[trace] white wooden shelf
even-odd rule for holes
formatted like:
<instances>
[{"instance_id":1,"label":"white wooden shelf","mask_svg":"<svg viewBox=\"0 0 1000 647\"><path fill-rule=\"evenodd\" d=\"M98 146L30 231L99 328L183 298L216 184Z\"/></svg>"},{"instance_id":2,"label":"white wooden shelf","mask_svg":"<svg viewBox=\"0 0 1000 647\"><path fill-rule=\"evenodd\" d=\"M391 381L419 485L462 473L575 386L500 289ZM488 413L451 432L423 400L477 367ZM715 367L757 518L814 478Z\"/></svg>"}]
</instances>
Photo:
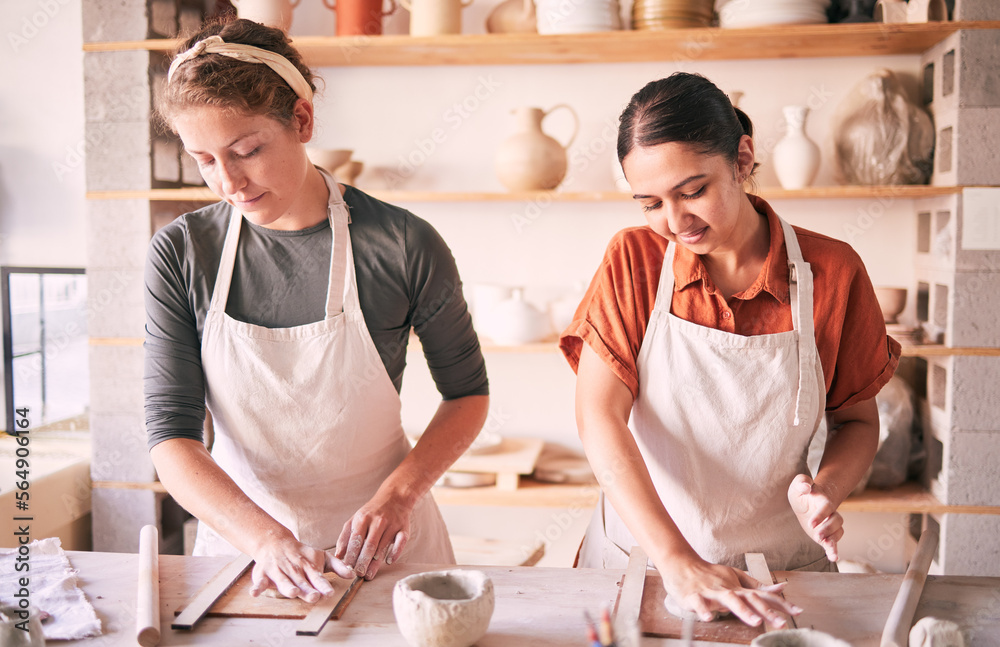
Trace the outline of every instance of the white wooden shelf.
<instances>
[{"instance_id":1,"label":"white wooden shelf","mask_svg":"<svg viewBox=\"0 0 1000 647\"><path fill-rule=\"evenodd\" d=\"M366 190L373 197L391 203L420 202L583 202L632 202L631 194L615 191L571 192L551 191L507 192L442 192ZM788 190L775 187L764 187L751 192L768 200L855 199L916 199L960 193L965 187L917 185L900 185L896 186L822 186L793 190ZM188 187L173 189L158 189L131 191L91 191L86 193L86 199L99 200L136 199L158 201L196 201L215 202L220 199L210 189L203 187Z\"/></svg>"},{"instance_id":2,"label":"white wooden shelf","mask_svg":"<svg viewBox=\"0 0 1000 647\"><path fill-rule=\"evenodd\" d=\"M293 43L303 54L308 65L316 67L362 66L494 65L769 59L920 54L959 29L1000 29L1000 21L976 22L938 22L918 24L857 24L787 25L741 29L703 28L554 35L522 34L481 34L416 37L397 35L346 37L302 36L293 39ZM169 52L178 47L179 41L171 39L84 43L85 52L141 50Z\"/></svg>"}]
</instances>

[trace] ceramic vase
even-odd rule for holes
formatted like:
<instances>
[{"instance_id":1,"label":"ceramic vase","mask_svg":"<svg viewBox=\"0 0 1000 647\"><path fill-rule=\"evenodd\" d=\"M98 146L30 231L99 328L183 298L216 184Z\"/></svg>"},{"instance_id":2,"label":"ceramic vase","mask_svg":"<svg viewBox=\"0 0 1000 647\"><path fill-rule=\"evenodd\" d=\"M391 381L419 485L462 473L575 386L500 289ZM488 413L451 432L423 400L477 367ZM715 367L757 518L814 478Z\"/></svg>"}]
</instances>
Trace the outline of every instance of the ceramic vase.
<instances>
[{"instance_id":1,"label":"ceramic vase","mask_svg":"<svg viewBox=\"0 0 1000 647\"><path fill-rule=\"evenodd\" d=\"M500 182L511 191L551 190L557 187L565 177L567 166L566 149L573 143L579 128L579 120L574 110L566 104L560 104L547 111L532 107L522 107L512 111L515 121L515 133L502 143L497 152L495 160L495 169ZM570 111L575 121L574 132L565 146L542 131L542 120L560 107Z\"/></svg>"},{"instance_id":2,"label":"ceramic vase","mask_svg":"<svg viewBox=\"0 0 1000 647\"><path fill-rule=\"evenodd\" d=\"M287 32L292 23L293 9L299 4L300 0L230 0L235 7L239 18L246 19L283 30Z\"/></svg>"},{"instance_id":3,"label":"ceramic vase","mask_svg":"<svg viewBox=\"0 0 1000 647\"><path fill-rule=\"evenodd\" d=\"M873 16L875 22L880 22L890 24L906 23L908 4L903 0L878 0L875 6Z\"/></svg>"},{"instance_id":4,"label":"ceramic vase","mask_svg":"<svg viewBox=\"0 0 1000 647\"><path fill-rule=\"evenodd\" d=\"M409 32L411 36L432 36L446 34L461 34L461 10L471 4L472 0L399 0L400 4L410 12L410 23Z\"/></svg>"},{"instance_id":5,"label":"ceramic vase","mask_svg":"<svg viewBox=\"0 0 1000 647\"><path fill-rule=\"evenodd\" d=\"M537 33L536 15L535 6L533 0L504 0L492 10L486 21L486 28L488 33Z\"/></svg>"},{"instance_id":6,"label":"ceramic vase","mask_svg":"<svg viewBox=\"0 0 1000 647\"><path fill-rule=\"evenodd\" d=\"M323 0L324 6L336 12L336 36L382 35L382 18L395 12L397 5L395 0L389 0L389 7L388 11L383 11L383 0Z\"/></svg>"},{"instance_id":7,"label":"ceramic vase","mask_svg":"<svg viewBox=\"0 0 1000 647\"><path fill-rule=\"evenodd\" d=\"M783 110L787 125L787 132L775 147L773 154L774 167L781 186L786 189L800 189L811 185L817 174L820 163L820 150L816 143L809 139L805 131L805 124L809 109L804 105L786 106Z\"/></svg>"},{"instance_id":8,"label":"ceramic vase","mask_svg":"<svg viewBox=\"0 0 1000 647\"><path fill-rule=\"evenodd\" d=\"M411 575L398 581L393 588L392 602L395 619L400 632L411 647L469 647L483 636L488 628L494 608L495 601L492 581L482 571L453 569L445 571L433 571Z\"/></svg>"},{"instance_id":9,"label":"ceramic vase","mask_svg":"<svg viewBox=\"0 0 1000 647\"><path fill-rule=\"evenodd\" d=\"M907 21L911 23L920 23L932 21L948 21L946 0L909 0L907 8Z\"/></svg>"}]
</instances>

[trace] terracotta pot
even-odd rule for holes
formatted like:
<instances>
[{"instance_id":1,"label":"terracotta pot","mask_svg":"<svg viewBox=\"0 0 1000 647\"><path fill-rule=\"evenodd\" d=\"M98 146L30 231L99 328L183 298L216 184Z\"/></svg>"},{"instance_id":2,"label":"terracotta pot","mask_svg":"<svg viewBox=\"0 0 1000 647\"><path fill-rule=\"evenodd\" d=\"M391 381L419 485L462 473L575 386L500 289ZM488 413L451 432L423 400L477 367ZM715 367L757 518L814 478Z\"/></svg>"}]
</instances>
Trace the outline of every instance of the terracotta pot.
<instances>
[{"instance_id":1,"label":"terracotta pot","mask_svg":"<svg viewBox=\"0 0 1000 647\"><path fill-rule=\"evenodd\" d=\"M550 190L556 188L565 177L567 166L566 150L572 143L579 129L579 120L574 110L566 104L560 104L547 111L532 107L524 107L513 110L516 132L500 145L495 160L495 169L501 183L511 191ZM576 125L573 134L565 146L542 131L542 120L558 108L565 108L572 113Z\"/></svg>"},{"instance_id":2,"label":"terracotta pot","mask_svg":"<svg viewBox=\"0 0 1000 647\"><path fill-rule=\"evenodd\" d=\"M300 0L230 0L235 7L239 18L246 19L283 30L287 32L292 23L293 9L299 4Z\"/></svg>"},{"instance_id":3,"label":"terracotta pot","mask_svg":"<svg viewBox=\"0 0 1000 647\"><path fill-rule=\"evenodd\" d=\"M432 36L446 34L461 34L461 10L471 4L472 0L399 0L400 4L410 12L410 36Z\"/></svg>"},{"instance_id":4,"label":"terracotta pot","mask_svg":"<svg viewBox=\"0 0 1000 647\"><path fill-rule=\"evenodd\" d=\"M336 12L336 36L381 35L383 30L382 18L395 12L398 7L395 0L389 0L389 11L383 11L384 0L339 0L339 3L334 0L323 0L324 5Z\"/></svg>"}]
</instances>

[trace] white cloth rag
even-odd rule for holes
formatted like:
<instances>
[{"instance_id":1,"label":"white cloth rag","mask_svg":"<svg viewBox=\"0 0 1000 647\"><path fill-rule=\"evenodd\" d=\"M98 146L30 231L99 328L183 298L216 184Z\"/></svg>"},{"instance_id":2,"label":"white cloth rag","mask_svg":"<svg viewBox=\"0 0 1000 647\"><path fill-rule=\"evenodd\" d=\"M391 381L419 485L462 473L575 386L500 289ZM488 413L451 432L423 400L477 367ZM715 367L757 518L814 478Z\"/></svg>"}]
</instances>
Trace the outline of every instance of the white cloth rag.
<instances>
[{"instance_id":1,"label":"white cloth rag","mask_svg":"<svg viewBox=\"0 0 1000 647\"><path fill-rule=\"evenodd\" d=\"M30 569L27 573L15 571L17 549L0 549L0 603L17 607L18 601L13 595L19 590L18 580L22 577L28 577L30 581L29 588L31 605L51 616L42 626L46 640L70 640L101 635L102 631L101 624L92 606L78 585L77 570L73 569L63 549L59 538L54 537L30 542Z\"/></svg>"}]
</instances>

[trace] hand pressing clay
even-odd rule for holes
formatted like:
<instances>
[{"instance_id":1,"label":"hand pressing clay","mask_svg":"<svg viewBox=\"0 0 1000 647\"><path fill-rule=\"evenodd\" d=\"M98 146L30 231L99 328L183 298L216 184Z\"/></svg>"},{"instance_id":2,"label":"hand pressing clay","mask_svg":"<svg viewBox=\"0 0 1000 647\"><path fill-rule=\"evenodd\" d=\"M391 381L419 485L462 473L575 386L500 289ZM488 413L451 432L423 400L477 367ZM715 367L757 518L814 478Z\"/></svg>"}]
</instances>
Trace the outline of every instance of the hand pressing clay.
<instances>
[{"instance_id":1,"label":"hand pressing clay","mask_svg":"<svg viewBox=\"0 0 1000 647\"><path fill-rule=\"evenodd\" d=\"M277 588L272 587L265 590L261 593L261 597L267 597L277 599L291 599L280 593ZM337 579L335 573L325 573L324 576L328 581L333 582Z\"/></svg>"},{"instance_id":2,"label":"hand pressing clay","mask_svg":"<svg viewBox=\"0 0 1000 647\"><path fill-rule=\"evenodd\" d=\"M669 594L665 597L664 606L667 612L675 617L683 619L688 617L692 617L696 620L700 620L699 616L693 611L684 610ZM714 611L710 621L714 621L722 617L730 615L730 611Z\"/></svg>"},{"instance_id":3,"label":"hand pressing clay","mask_svg":"<svg viewBox=\"0 0 1000 647\"><path fill-rule=\"evenodd\" d=\"M931 617L924 617L914 625L909 634L909 647L965 647L965 642L961 630L956 623Z\"/></svg>"}]
</instances>

